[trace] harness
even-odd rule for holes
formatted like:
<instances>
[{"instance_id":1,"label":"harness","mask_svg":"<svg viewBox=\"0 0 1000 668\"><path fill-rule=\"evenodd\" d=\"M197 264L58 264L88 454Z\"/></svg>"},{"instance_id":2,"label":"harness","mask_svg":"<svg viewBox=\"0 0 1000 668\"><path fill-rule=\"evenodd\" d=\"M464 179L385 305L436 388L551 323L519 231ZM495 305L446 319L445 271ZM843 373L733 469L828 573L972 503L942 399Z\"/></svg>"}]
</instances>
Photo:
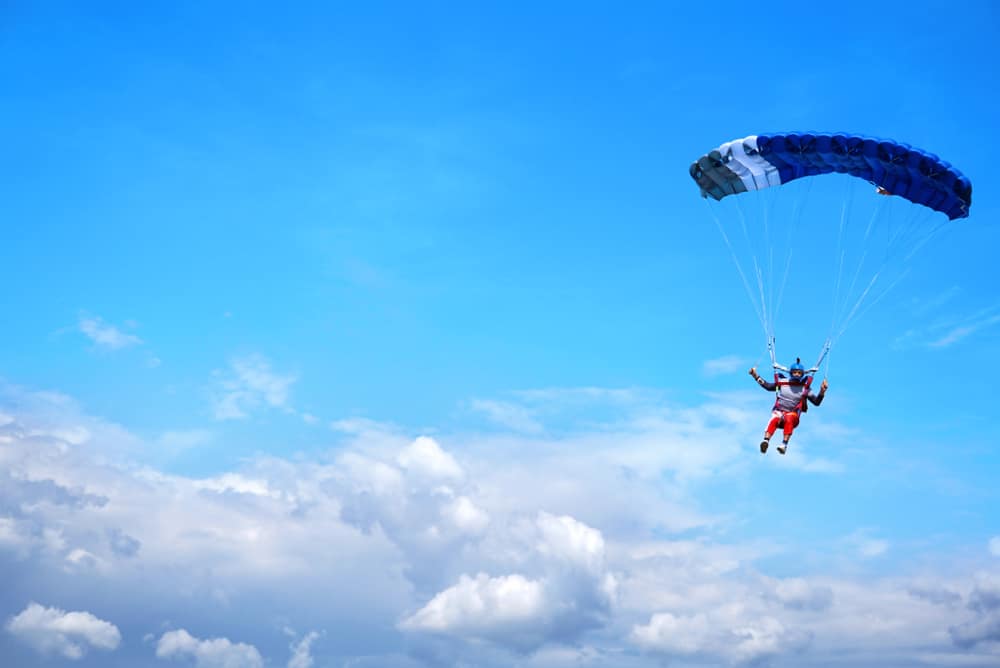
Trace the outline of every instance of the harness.
<instances>
[{"instance_id":1,"label":"harness","mask_svg":"<svg viewBox=\"0 0 1000 668\"><path fill-rule=\"evenodd\" d=\"M808 397L811 385L813 379L813 375L806 376L801 384L804 389L799 400L799 404L793 411L798 415L808 411ZM779 373L775 372L774 376L774 380L776 395L776 400L772 410L775 411L780 409L780 388L784 385L790 385L791 381L782 377Z\"/></svg>"},{"instance_id":2,"label":"harness","mask_svg":"<svg viewBox=\"0 0 1000 668\"><path fill-rule=\"evenodd\" d=\"M816 372L818 372L832 345L832 341L828 339L825 343L818 360L814 366L805 370L802 385L804 390L794 411L798 416L808 410L808 398L812 381ZM778 371L791 373L789 368L781 365L776 362L774 347L774 337L769 337L768 342L768 349L774 370L774 381L776 393L776 400L772 411L779 411L780 391L781 385L790 384L790 380L783 378Z\"/></svg>"}]
</instances>

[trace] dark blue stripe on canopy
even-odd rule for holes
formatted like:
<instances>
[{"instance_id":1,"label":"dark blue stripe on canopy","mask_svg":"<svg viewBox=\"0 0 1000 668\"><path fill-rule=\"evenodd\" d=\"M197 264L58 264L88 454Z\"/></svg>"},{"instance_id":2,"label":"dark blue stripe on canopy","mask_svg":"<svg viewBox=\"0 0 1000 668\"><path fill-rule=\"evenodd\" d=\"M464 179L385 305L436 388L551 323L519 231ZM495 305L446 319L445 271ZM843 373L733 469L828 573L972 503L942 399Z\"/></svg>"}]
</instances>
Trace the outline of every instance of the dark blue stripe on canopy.
<instances>
[{"instance_id":1,"label":"dark blue stripe on canopy","mask_svg":"<svg viewBox=\"0 0 1000 668\"><path fill-rule=\"evenodd\" d=\"M972 185L968 178L948 163L932 154L902 143L855 135L811 133L757 135L758 153L778 169L782 184L801 177L837 172L845 173L868 180L893 194L944 213L952 220L970 215Z\"/></svg>"}]
</instances>

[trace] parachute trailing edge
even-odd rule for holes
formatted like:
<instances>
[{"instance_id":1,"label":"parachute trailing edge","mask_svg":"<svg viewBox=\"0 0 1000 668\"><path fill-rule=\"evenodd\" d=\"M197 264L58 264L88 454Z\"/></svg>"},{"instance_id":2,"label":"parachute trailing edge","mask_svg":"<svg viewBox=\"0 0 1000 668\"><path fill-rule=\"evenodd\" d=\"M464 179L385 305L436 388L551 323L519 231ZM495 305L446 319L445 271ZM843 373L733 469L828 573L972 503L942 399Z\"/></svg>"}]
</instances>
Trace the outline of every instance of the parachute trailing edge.
<instances>
[{"instance_id":1,"label":"parachute trailing edge","mask_svg":"<svg viewBox=\"0 0 1000 668\"><path fill-rule=\"evenodd\" d=\"M786 134L754 135L728 142L702 156L691 165L690 174L701 190L702 196L720 200L729 195L781 185L799 178L831 173L844 173L867 180L888 192L945 214L951 219L968 217L971 204L972 183L962 173L935 155L895 141L846 134L790 133Z\"/></svg>"}]
</instances>

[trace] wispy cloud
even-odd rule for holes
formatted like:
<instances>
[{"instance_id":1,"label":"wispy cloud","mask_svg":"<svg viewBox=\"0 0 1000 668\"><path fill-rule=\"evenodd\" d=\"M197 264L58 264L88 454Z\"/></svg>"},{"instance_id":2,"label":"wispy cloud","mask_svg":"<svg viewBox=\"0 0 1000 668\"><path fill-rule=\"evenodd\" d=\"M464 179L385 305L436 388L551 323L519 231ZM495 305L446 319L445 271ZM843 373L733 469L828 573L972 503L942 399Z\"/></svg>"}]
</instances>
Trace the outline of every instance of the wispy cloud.
<instances>
[{"instance_id":1,"label":"wispy cloud","mask_svg":"<svg viewBox=\"0 0 1000 668\"><path fill-rule=\"evenodd\" d=\"M725 356L705 361L702 368L704 374L708 376L715 376L729 374L742 370L750 364L746 359L735 355L727 355Z\"/></svg>"},{"instance_id":2,"label":"wispy cloud","mask_svg":"<svg viewBox=\"0 0 1000 668\"><path fill-rule=\"evenodd\" d=\"M884 555L889 548L889 544L888 541L879 539L868 539L859 544L858 549L859 553L865 557L874 557Z\"/></svg>"},{"instance_id":3,"label":"wispy cloud","mask_svg":"<svg viewBox=\"0 0 1000 668\"><path fill-rule=\"evenodd\" d=\"M549 388L517 391L512 393L519 400L532 404L543 404L551 406L562 406L575 404L601 402L612 404L632 404L642 399L645 395L642 391L633 389L590 387L553 387Z\"/></svg>"},{"instance_id":4,"label":"wispy cloud","mask_svg":"<svg viewBox=\"0 0 1000 668\"><path fill-rule=\"evenodd\" d=\"M211 441L213 435L210 431L202 429L187 430L169 431L162 434L157 440L157 446L163 451L169 454L175 454L198 447Z\"/></svg>"},{"instance_id":5,"label":"wispy cloud","mask_svg":"<svg viewBox=\"0 0 1000 668\"><path fill-rule=\"evenodd\" d=\"M843 542L854 553L863 558L873 558L883 556L888 552L890 545L888 541L884 539L878 538L872 536L872 531L868 529L859 529L845 538Z\"/></svg>"},{"instance_id":6,"label":"wispy cloud","mask_svg":"<svg viewBox=\"0 0 1000 668\"><path fill-rule=\"evenodd\" d=\"M932 341L928 345L934 348L948 347L957 343L981 330L989 328L1000 323L1000 307L993 307L981 310L965 319L959 324L954 325L942 336Z\"/></svg>"},{"instance_id":7,"label":"wispy cloud","mask_svg":"<svg viewBox=\"0 0 1000 668\"><path fill-rule=\"evenodd\" d=\"M290 386L298 379L293 375L283 375L272 371L270 361L259 355L252 355L233 360L228 370L216 372L217 384L213 399L213 410L215 418L219 420L243 419L249 417L250 412L259 407L280 408L288 408Z\"/></svg>"},{"instance_id":8,"label":"wispy cloud","mask_svg":"<svg viewBox=\"0 0 1000 668\"><path fill-rule=\"evenodd\" d=\"M142 340L133 334L125 333L115 326L107 323L98 317L81 314L78 323L78 329L99 347L111 350L116 350L141 344Z\"/></svg>"},{"instance_id":9,"label":"wispy cloud","mask_svg":"<svg viewBox=\"0 0 1000 668\"><path fill-rule=\"evenodd\" d=\"M950 315L940 317L929 325L921 328L914 328L897 337L894 343L897 347L904 348L911 346L919 346L928 348L939 349L947 348L957 344L982 331L1000 324L1000 304L982 308L968 315L962 316Z\"/></svg>"},{"instance_id":10,"label":"wispy cloud","mask_svg":"<svg viewBox=\"0 0 1000 668\"><path fill-rule=\"evenodd\" d=\"M312 644L323 635L315 631L313 631L300 638L292 642L290 649L292 655L287 665L287 668L312 668L315 662L311 652ZM294 636L290 631L285 631L287 632Z\"/></svg>"},{"instance_id":11,"label":"wispy cloud","mask_svg":"<svg viewBox=\"0 0 1000 668\"><path fill-rule=\"evenodd\" d=\"M521 433L538 433L543 431L543 426L535 417L533 411L526 406L510 402L491 400L475 399L469 402L469 407L475 412L485 415L488 419L496 424Z\"/></svg>"},{"instance_id":12,"label":"wispy cloud","mask_svg":"<svg viewBox=\"0 0 1000 668\"><path fill-rule=\"evenodd\" d=\"M957 286L953 286L940 293L922 299L918 298L911 299L910 303L911 309L916 315L925 315L937 311L960 295L962 290Z\"/></svg>"}]
</instances>

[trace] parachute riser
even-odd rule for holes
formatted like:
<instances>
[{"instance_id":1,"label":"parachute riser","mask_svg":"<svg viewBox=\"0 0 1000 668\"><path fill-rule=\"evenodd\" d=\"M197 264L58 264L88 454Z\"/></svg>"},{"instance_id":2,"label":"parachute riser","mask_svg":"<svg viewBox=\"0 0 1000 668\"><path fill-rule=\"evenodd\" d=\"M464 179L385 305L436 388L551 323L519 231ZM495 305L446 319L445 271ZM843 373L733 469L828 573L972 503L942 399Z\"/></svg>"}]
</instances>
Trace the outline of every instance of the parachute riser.
<instances>
[{"instance_id":1,"label":"parachute riser","mask_svg":"<svg viewBox=\"0 0 1000 668\"><path fill-rule=\"evenodd\" d=\"M809 370L811 374L817 372L828 355L832 346L832 342L830 338L825 342L821 353L813 369Z\"/></svg>"},{"instance_id":2,"label":"parachute riser","mask_svg":"<svg viewBox=\"0 0 1000 668\"><path fill-rule=\"evenodd\" d=\"M833 343L828 339L825 343L818 360L812 368L806 369L805 375L810 376L818 372L823 362L827 357ZM774 340L773 337L768 341L768 349L771 357L773 370L780 371L790 373L789 368L776 362L776 358L774 348Z\"/></svg>"}]
</instances>

